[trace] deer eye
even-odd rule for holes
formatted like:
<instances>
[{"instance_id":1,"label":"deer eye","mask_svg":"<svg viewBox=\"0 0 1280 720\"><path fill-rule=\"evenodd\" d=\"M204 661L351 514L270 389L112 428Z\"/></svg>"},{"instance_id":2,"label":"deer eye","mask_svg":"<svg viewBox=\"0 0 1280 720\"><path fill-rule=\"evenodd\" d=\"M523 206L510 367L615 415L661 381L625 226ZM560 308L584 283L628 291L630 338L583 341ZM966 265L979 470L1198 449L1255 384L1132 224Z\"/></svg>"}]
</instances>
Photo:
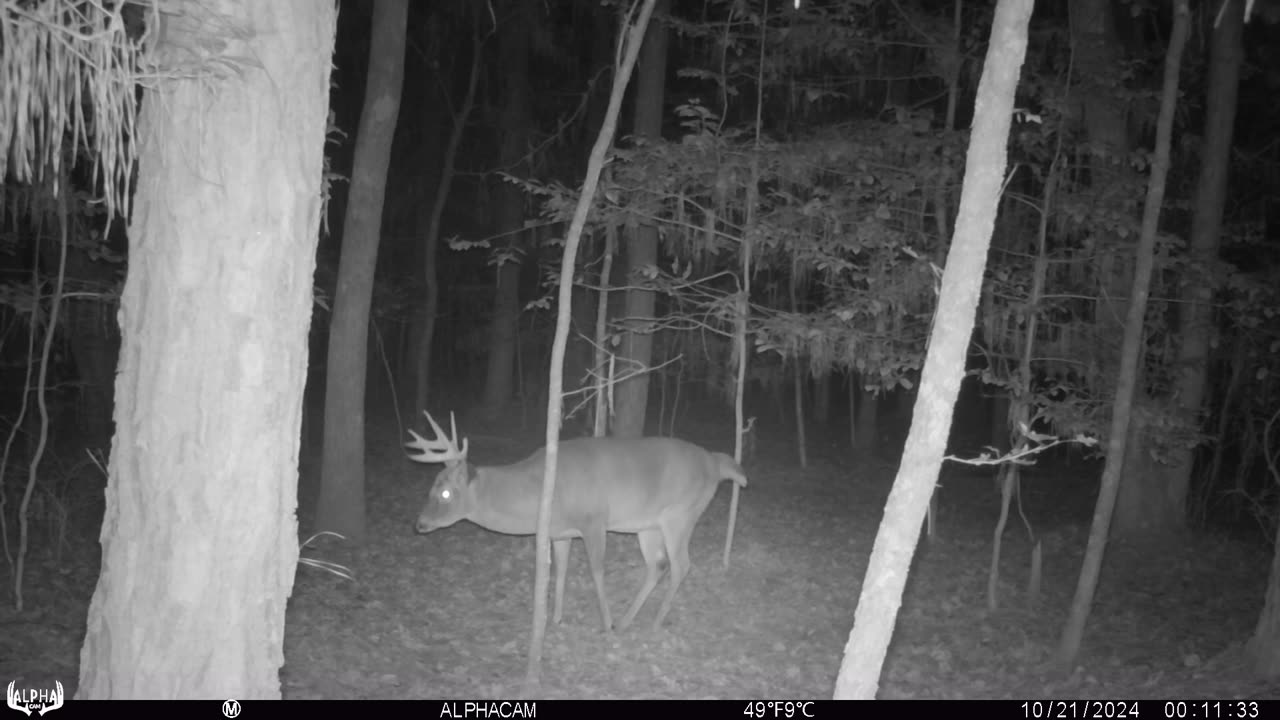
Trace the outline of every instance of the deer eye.
<instances>
[{"instance_id":1,"label":"deer eye","mask_svg":"<svg viewBox=\"0 0 1280 720\"><path fill-rule=\"evenodd\" d=\"M447 502L452 499L453 494L452 490L446 489L440 492L440 500Z\"/></svg>"}]
</instances>

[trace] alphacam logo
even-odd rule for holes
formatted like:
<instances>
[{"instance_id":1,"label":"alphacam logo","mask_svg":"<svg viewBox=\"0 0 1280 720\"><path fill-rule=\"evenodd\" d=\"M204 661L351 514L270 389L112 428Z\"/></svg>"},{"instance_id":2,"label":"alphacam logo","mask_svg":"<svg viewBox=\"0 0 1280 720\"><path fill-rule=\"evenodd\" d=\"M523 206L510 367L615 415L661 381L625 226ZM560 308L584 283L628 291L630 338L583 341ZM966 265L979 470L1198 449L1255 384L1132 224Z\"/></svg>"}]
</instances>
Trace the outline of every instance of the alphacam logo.
<instances>
[{"instance_id":1,"label":"alphacam logo","mask_svg":"<svg viewBox=\"0 0 1280 720\"><path fill-rule=\"evenodd\" d=\"M36 690L31 689L19 690L15 688L15 682L11 681L8 685L7 692L7 706L30 716L34 710L42 716L51 711L62 707L64 703L64 691L60 682L55 682L56 688L51 691L46 689Z\"/></svg>"}]
</instances>

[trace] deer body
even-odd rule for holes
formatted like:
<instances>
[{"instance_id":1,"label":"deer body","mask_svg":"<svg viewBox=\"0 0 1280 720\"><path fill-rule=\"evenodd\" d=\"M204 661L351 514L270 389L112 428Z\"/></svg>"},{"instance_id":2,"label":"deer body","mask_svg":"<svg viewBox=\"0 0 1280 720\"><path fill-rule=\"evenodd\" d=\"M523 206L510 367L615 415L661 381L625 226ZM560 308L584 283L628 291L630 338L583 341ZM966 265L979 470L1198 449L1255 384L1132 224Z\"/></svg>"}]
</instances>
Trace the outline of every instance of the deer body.
<instances>
[{"instance_id":1,"label":"deer body","mask_svg":"<svg viewBox=\"0 0 1280 720\"><path fill-rule=\"evenodd\" d=\"M556 572L554 620L560 622L568 557L573 537L584 541L606 632L613 627L603 584L606 532L636 534L648 570L639 592L618 626L627 628L669 566L672 579L653 626L660 626L689 567L688 545L694 528L724 478L745 487L746 477L733 458L678 439L653 437L649 438L581 438L560 442L550 525ZM417 437L410 445L424 451L414 460L446 462L417 521L417 531L426 533L466 520L496 532L518 535L534 535L545 464L545 448L523 460L506 466L474 467L465 462L465 445L458 449L455 429L453 441L446 446ZM432 420L438 439L444 435Z\"/></svg>"}]
</instances>

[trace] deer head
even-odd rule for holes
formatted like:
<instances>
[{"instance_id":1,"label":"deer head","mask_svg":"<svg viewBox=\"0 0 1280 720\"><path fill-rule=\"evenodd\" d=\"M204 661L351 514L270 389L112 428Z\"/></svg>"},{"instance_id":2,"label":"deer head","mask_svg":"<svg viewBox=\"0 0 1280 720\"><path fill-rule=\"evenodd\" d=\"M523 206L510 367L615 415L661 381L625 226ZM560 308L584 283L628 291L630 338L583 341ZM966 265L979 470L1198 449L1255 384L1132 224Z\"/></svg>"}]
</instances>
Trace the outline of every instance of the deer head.
<instances>
[{"instance_id":1,"label":"deer head","mask_svg":"<svg viewBox=\"0 0 1280 720\"><path fill-rule=\"evenodd\" d=\"M442 463L446 465L436 476L426 505L420 514L416 524L417 532L422 533L452 525L465 517L470 504L469 488L472 472L467 462L468 442L465 438L459 446L454 414L450 413L451 436L446 437L441 427L428 413L423 411L435 435L435 439L428 440L410 429L413 440L405 444L409 449L418 450L417 454L410 454L408 459L423 463Z\"/></svg>"}]
</instances>

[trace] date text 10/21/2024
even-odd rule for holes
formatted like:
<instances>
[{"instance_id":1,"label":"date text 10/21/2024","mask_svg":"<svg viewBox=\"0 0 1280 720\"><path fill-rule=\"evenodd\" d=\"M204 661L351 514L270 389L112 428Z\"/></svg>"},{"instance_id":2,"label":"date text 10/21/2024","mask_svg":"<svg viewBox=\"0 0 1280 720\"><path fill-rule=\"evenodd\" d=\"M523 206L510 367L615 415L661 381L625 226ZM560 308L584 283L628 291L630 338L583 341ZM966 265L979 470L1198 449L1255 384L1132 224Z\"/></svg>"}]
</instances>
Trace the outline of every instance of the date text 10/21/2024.
<instances>
[{"instance_id":1,"label":"date text 10/21/2024","mask_svg":"<svg viewBox=\"0 0 1280 720\"><path fill-rule=\"evenodd\" d=\"M1166 720L1254 720L1268 714L1262 711L1262 702L1255 700L1244 700L1144 701L1055 700L1051 701L1022 701L1019 705L1025 720L1105 720L1150 717Z\"/></svg>"}]
</instances>

